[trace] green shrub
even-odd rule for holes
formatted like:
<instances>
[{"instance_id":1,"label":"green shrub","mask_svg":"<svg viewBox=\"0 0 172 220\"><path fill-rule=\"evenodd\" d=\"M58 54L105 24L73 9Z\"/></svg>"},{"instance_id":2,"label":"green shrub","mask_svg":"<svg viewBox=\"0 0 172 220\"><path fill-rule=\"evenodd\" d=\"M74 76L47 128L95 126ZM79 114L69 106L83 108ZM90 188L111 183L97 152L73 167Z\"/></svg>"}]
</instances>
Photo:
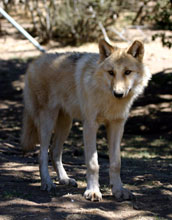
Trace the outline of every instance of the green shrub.
<instances>
[{"instance_id":1,"label":"green shrub","mask_svg":"<svg viewBox=\"0 0 172 220\"><path fill-rule=\"evenodd\" d=\"M172 30L172 1L168 0L158 0L155 8L155 12L153 16L152 15L152 19L155 24L156 28L163 30ZM159 33L161 34L157 34L153 35L152 39L155 40L156 38L160 38L163 45L164 46L166 46L170 48L172 47L172 35L168 35L164 33Z\"/></svg>"}]
</instances>

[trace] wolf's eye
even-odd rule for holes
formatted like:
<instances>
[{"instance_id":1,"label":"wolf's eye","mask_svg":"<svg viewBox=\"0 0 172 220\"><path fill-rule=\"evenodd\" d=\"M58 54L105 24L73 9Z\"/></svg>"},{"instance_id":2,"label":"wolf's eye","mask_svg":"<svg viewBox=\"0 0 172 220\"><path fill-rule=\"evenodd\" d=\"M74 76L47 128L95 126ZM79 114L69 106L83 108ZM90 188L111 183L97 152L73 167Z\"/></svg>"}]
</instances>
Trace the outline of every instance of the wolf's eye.
<instances>
[{"instance_id":1,"label":"wolf's eye","mask_svg":"<svg viewBox=\"0 0 172 220\"><path fill-rule=\"evenodd\" d=\"M107 72L112 76L114 76L114 72L115 71L111 70Z\"/></svg>"},{"instance_id":2,"label":"wolf's eye","mask_svg":"<svg viewBox=\"0 0 172 220\"><path fill-rule=\"evenodd\" d=\"M129 75L132 71L130 70L126 70L124 73L125 75Z\"/></svg>"}]
</instances>

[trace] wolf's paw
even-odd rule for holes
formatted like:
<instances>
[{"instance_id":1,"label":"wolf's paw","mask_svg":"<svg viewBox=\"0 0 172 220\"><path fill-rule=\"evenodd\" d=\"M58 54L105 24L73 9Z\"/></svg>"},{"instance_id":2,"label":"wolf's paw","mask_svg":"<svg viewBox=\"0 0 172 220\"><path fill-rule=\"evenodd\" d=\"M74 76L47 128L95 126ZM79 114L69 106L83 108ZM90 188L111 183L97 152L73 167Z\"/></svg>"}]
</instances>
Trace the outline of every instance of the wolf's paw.
<instances>
[{"instance_id":1,"label":"wolf's paw","mask_svg":"<svg viewBox=\"0 0 172 220\"><path fill-rule=\"evenodd\" d=\"M119 201L128 200L132 199L132 195L131 191L125 188L121 187L121 188L116 190L112 188L112 192L115 198Z\"/></svg>"},{"instance_id":2,"label":"wolf's paw","mask_svg":"<svg viewBox=\"0 0 172 220\"><path fill-rule=\"evenodd\" d=\"M42 181L41 184L41 190L50 192L51 191L55 191L56 187L56 185L52 182L51 178L50 180Z\"/></svg>"},{"instance_id":3,"label":"wolf's paw","mask_svg":"<svg viewBox=\"0 0 172 220\"><path fill-rule=\"evenodd\" d=\"M61 179L59 182L60 184L65 185L76 187L78 186L78 185L75 179L71 178L66 178L68 179Z\"/></svg>"},{"instance_id":4,"label":"wolf's paw","mask_svg":"<svg viewBox=\"0 0 172 220\"><path fill-rule=\"evenodd\" d=\"M87 189L84 194L85 199L93 201L101 201L102 199L102 195L100 191L98 190L100 189L96 190Z\"/></svg>"}]
</instances>

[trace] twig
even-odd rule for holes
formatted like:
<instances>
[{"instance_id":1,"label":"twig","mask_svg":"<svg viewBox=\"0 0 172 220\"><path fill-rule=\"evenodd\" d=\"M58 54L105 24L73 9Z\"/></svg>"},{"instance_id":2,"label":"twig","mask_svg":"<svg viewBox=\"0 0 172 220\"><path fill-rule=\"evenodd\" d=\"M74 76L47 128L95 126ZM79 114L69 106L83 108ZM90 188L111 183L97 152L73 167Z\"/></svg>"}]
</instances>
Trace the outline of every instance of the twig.
<instances>
[{"instance_id":1,"label":"twig","mask_svg":"<svg viewBox=\"0 0 172 220\"><path fill-rule=\"evenodd\" d=\"M121 40L122 38L122 40L130 43L131 41L125 38L122 33L118 32L115 28L110 28L111 31L120 37Z\"/></svg>"},{"instance_id":2,"label":"twig","mask_svg":"<svg viewBox=\"0 0 172 220\"><path fill-rule=\"evenodd\" d=\"M105 40L110 44L110 40L104 27L103 25L99 20L98 24L103 34Z\"/></svg>"}]
</instances>

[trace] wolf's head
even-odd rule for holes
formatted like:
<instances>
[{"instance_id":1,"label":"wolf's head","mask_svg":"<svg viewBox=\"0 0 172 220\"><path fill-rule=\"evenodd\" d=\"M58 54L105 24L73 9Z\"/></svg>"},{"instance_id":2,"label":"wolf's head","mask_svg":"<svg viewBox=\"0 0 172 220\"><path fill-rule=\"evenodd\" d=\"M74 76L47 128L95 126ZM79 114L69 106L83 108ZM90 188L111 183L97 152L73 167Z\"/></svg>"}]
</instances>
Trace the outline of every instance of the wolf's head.
<instances>
[{"instance_id":1,"label":"wolf's head","mask_svg":"<svg viewBox=\"0 0 172 220\"><path fill-rule=\"evenodd\" d=\"M109 91L113 95L118 99L127 97L127 96L135 94L140 94L150 78L150 72L144 67L143 62L144 51L144 47L142 42L135 40L129 48L125 49L114 47L109 44L104 40L100 40L99 45L99 66L97 70L97 76L99 81L101 81L101 85Z\"/></svg>"}]
</instances>

